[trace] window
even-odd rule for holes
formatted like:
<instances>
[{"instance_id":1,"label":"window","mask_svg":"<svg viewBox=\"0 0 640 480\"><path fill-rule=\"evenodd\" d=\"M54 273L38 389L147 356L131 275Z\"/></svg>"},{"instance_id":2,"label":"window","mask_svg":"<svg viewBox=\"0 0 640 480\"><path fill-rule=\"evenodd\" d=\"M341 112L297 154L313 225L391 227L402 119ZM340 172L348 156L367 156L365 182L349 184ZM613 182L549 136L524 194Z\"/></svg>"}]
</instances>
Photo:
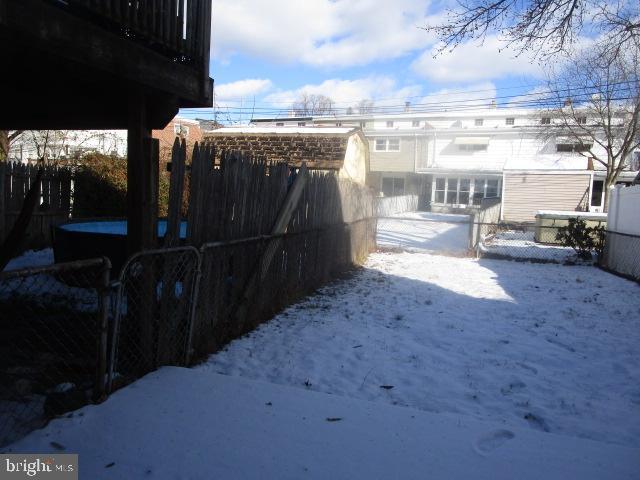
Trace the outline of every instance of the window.
<instances>
[{"instance_id":1,"label":"window","mask_svg":"<svg viewBox=\"0 0 640 480\"><path fill-rule=\"evenodd\" d=\"M433 200L435 204L458 205L464 206L469 205L480 206L483 198L500 198L500 179L496 178L466 178L436 177Z\"/></svg>"},{"instance_id":2,"label":"window","mask_svg":"<svg viewBox=\"0 0 640 480\"><path fill-rule=\"evenodd\" d=\"M591 202L591 206L596 207L600 207L602 203L602 196L604 189L604 181L600 180L594 180L592 187Z\"/></svg>"},{"instance_id":3,"label":"window","mask_svg":"<svg viewBox=\"0 0 640 480\"><path fill-rule=\"evenodd\" d=\"M487 179L486 182L485 198L495 198L499 197L498 192L499 180L497 179Z\"/></svg>"},{"instance_id":4,"label":"window","mask_svg":"<svg viewBox=\"0 0 640 480\"><path fill-rule=\"evenodd\" d=\"M382 152L386 151L391 152L400 152L400 138L376 138L375 142L375 146L374 150Z\"/></svg>"},{"instance_id":5,"label":"window","mask_svg":"<svg viewBox=\"0 0 640 480\"><path fill-rule=\"evenodd\" d=\"M434 199L435 203L440 203L440 204L444 203L445 195L445 178L436 178L435 198Z\"/></svg>"},{"instance_id":6,"label":"window","mask_svg":"<svg viewBox=\"0 0 640 480\"><path fill-rule=\"evenodd\" d=\"M515 121L515 119L513 118L506 118L506 125L514 125Z\"/></svg>"},{"instance_id":7,"label":"window","mask_svg":"<svg viewBox=\"0 0 640 480\"><path fill-rule=\"evenodd\" d=\"M394 122L392 121L387 121L386 123L386 127L388 128L392 128L394 126Z\"/></svg>"},{"instance_id":8,"label":"window","mask_svg":"<svg viewBox=\"0 0 640 480\"><path fill-rule=\"evenodd\" d=\"M383 177L382 182L382 192L385 197L392 196L398 196L404 194L404 178L387 177Z\"/></svg>"},{"instance_id":9,"label":"window","mask_svg":"<svg viewBox=\"0 0 640 480\"><path fill-rule=\"evenodd\" d=\"M565 142L556 144L556 152L586 152L590 150L592 146L591 144L581 143L570 143Z\"/></svg>"},{"instance_id":10,"label":"window","mask_svg":"<svg viewBox=\"0 0 640 480\"><path fill-rule=\"evenodd\" d=\"M337 122L335 125L336 127L340 127L342 126L342 122Z\"/></svg>"},{"instance_id":11,"label":"window","mask_svg":"<svg viewBox=\"0 0 640 480\"><path fill-rule=\"evenodd\" d=\"M280 127L284 126L284 122L277 122L276 125L276 127Z\"/></svg>"},{"instance_id":12,"label":"window","mask_svg":"<svg viewBox=\"0 0 640 480\"><path fill-rule=\"evenodd\" d=\"M544 125L548 125L552 122L551 121L550 117L542 117L540 123Z\"/></svg>"},{"instance_id":13,"label":"window","mask_svg":"<svg viewBox=\"0 0 640 480\"><path fill-rule=\"evenodd\" d=\"M447 185L446 204L452 204L457 203L456 198L457 200L457 188L458 178L447 178Z\"/></svg>"},{"instance_id":14,"label":"window","mask_svg":"<svg viewBox=\"0 0 640 480\"><path fill-rule=\"evenodd\" d=\"M302 127L306 126L306 122L298 122L298 126L301 127Z\"/></svg>"},{"instance_id":15,"label":"window","mask_svg":"<svg viewBox=\"0 0 640 480\"><path fill-rule=\"evenodd\" d=\"M471 183L470 179L461 178L459 181L458 197L458 201L456 203L465 205L469 204L470 185Z\"/></svg>"},{"instance_id":16,"label":"window","mask_svg":"<svg viewBox=\"0 0 640 480\"><path fill-rule=\"evenodd\" d=\"M483 119L475 119L475 126L483 126Z\"/></svg>"},{"instance_id":17,"label":"window","mask_svg":"<svg viewBox=\"0 0 640 480\"><path fill-rule=\"evenodd\" d=\"M483 151L487 150L487 145L485 144L462 144L458 145L460 150L465 151Z\"/></svg>"},{"instance_id":18,"label":"window","mask_svg":"<svg viewBox=\"0 0 640 480\"><path fill-rule=\"evenodd\" d=\"M359 123L361 128L363 129L367 127L367 123L363 121L362 121Z\"/></svg>"},{"instance_id":19,"label":"window","mask_svg":"<svg viewBox=\"0 0 640 480\"><path fill-rule=\"evenodd\" d=\"M587 119L586 116L579 116L581 117L577 117L576 120L578 124L585 124L587 123Z\"/></svg>"},{"instance_id":20,"label":"window","mask_svg":"<svg viewBox=\"0 0 640 480\"><path fill-rule=\"evenodd\" d=\"M418 120L413 120L412 123L412 127L420 127L420 121Z\"/></svg>"},{"instance_id":21,"label":"window","mask_svg":"<svg viewBox=\"0 0 640 480\"><path fill-rule=\"evenodd\" d=\"M175 123L174 126L174 133L175 135L184 136L188 136L189 132L189 127L181 124L179 123Z\"/></svg>"},{"instance_id":22,"label":"window","mask_svg":"<svg viewBox=\"0 0 640 480\"><path fill-rule=\"evenodd\" d=\"M481 202L484 197L486 179L474 179L474 184L473 205L480 206Z\"/></svg>"}]
</instances>

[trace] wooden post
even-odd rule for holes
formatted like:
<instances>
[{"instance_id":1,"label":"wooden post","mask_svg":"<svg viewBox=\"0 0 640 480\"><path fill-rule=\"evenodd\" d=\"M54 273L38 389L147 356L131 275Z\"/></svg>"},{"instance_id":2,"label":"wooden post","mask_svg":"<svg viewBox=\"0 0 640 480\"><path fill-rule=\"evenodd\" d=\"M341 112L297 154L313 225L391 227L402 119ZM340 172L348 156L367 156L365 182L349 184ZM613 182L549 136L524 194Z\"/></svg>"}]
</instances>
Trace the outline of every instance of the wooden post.
<instances>
[{"instance_id":1,"label":"wooden post","mask_svg":"<svg viewBox=\"0 0 640 480\"><path fill-rule=\"evenodd\" d=\"M5 180L7 168L5 167L8 165L4 162L0 162L0 243L4 241L5 233L6 212L5 195Z\"/></svg>"},{"instance_id":2,"label":"wooden post","mask_svg":"<svg viewBox=\"0 0 640 480\"><path fill-rule=\"evenodd\" d=\"M158 159L156 154L158 149L151 137L151 130L148 125L146 117L146 100L143 93L137 91L131 93L129 101L128 150L127 175L127 209L128 231L127 239L128 253L132 254L139 251L156 247L158 206L157 194L158 190Z\"/></svg>"},{"instance_id":3,"label":"wooden post","mask_svg":"<svg viewBox=\"0 0 640 480\"><path fill-rule=\"evenodd\" d=\"M240 331L243 329L248 315L252 300L260 282L264 279L276 252L282 241L282 237L271 238L267 245L264 252L259 260L255 269L250 276L244 288L244 291L235 309L235 324ZM303 191L309 177L309 172L306 166L303 164L298 173L296 178L289 191L279 212L271 232L272 235L280 235L286 233L287 227L296 208L302 196Z\"/></svg>"}]
</instances>

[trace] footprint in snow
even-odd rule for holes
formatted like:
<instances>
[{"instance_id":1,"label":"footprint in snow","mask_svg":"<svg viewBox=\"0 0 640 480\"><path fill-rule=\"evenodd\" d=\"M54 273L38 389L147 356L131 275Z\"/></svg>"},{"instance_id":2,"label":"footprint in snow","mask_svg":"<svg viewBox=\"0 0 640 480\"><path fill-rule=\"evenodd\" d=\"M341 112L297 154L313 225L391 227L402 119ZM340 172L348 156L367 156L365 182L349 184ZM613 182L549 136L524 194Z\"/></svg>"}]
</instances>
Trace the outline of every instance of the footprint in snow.
<instances>
[{"instance_id":1,"label":"footprint in snow","mask_svg":"<svg viewBox=\"0 0 640 480\"><path fill-rule=\"evenodd\" d=\"M475 441L474 446L474 450L481 455L487 455L503 445L506 442L514 438L515 434L508 430L497 430L482 436Z\"/></svg>"}]
</instances>

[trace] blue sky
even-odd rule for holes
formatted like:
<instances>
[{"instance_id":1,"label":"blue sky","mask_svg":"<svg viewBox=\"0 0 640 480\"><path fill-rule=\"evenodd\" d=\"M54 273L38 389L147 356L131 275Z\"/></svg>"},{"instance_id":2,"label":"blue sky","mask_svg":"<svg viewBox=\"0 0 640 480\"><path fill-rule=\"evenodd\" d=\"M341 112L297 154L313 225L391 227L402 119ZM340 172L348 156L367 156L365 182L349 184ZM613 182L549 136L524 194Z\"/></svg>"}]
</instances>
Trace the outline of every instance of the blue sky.
<instances>
[{"instance_id":1,"label":"blue sky","mask_svg":"<svg viewBox=\"0 0 640 480\"><path fill-rule=\"evenodd\" d=\"M527 92L544 83L544 70L532 57L518 56L494 35L489 35L482 45L477 42L464 43L452 52L433 57L439 42L433 34L418 27L442 21L447 2L426 0L213 0L211 76L215 79L216 102L219 119L246 122L253 116L284 115L288 106L303 92L328 95L339 109L345 109L363 99L372 99L376 106L403 105L406 100L415 103L449 101L475 101L489 103L489 98L517 95ZM212 116L212 110L204 111L182 111L183 115L203 118Z\"/></svg>"}]
</instances>

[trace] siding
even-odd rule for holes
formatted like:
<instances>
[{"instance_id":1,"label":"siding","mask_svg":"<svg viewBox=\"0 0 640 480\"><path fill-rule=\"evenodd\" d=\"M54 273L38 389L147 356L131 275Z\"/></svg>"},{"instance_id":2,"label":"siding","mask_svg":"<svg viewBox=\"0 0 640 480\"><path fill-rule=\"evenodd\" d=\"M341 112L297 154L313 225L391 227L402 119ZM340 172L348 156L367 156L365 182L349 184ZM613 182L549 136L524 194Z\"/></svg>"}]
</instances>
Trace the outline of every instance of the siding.
<instances>
[{"instance_id":1,"label":"siding","mask_svg":"<svg viewBox=\"0 0 640 480\"><path fill-rule=\"evenodd\" d=\"M370 154L370 170L376 172L414 172L415 146L415 137L398 137L390 133L389 137L384 138L400 138L400 152L381 152L375 151L375 138L381 137L371 137L369 140Z\"/></svg>"},{"instance_id":2,"label":"siding","mask_svg":"<svg viewBox=\"0 0 640 480\"><path fill-rule=\"evenodd\" d=\"M538 210L555 210L574 211L580 206L584 206L588 201L587 193L591 176L583 174L515 174L505 173L505 181L503 203L504 217L505 221L524 222L535 222L535 215Z\"/></svg>"}]
</instances>

